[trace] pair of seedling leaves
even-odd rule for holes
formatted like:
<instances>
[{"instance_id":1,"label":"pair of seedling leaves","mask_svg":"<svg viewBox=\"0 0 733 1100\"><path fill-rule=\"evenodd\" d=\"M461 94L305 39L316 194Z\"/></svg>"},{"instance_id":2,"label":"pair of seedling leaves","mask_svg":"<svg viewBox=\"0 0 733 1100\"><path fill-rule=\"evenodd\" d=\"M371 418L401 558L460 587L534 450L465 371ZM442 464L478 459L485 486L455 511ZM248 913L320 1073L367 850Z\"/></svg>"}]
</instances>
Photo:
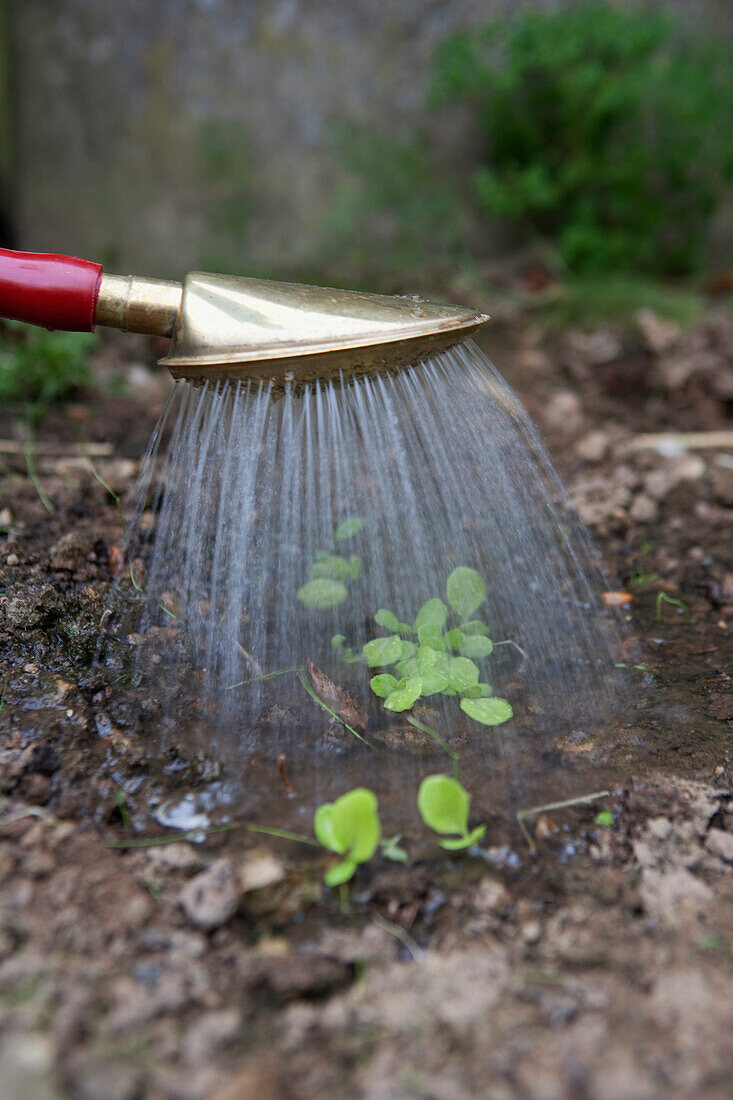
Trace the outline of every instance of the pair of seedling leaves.
<instances>
[{"instance_id":1,"label":"pair of seedling leaves","mask_svg":"<svg viewBox=\"0 0 733 1100\"><path fill-rule=\"evenodd\" d=\"M361 569L361 558L355 554L346 557L319 551L311 568L311 580L300 588L296 594L299 601L314 610L327 610L344 602L348 598L347 581L358 579ZM362 517L350 517L339 524L334 535L335 541L340 542L350 538L359 533L366 525L366 520Z\"/></svg>"},{"instance_id":2,"label":"pair of seedling leaves","mask_svg":"<svg viewBox=\"0 0 733 1100\"><path fill-rule=\"evenodd\" d=\"M344 858L325 873L324 880L328 886L342 885L351 879L359 864L369 861L380 846L385 857L400 862L406 862L407 854L398 844L400 837L382 841L377 799L370 789L356 788L330 803L325 803L317 809L314 819L314 830L320 844ZM443 836L440 846L449 851L465 849L478 842L485 832L485 826L481 825L469 832L468 823L470 800L468 793L457 780L440 774L427 777L421 784L417 798L418 809L425 824Z\"/></svg>"},{"instance_id":3,"label":"pair of seedling leaves","mask_svg":"<svg viewBox=\"0 0 733 1100\"><path fill-rule=\"evenodd\" d=\"M484 581L474 569L461 566L452 571L447 581L445 598L461 624L446 631L449 610L444 601L436 598L429 600L421 607L412 625L402 622L390 611L381 608L374 617L377 624L392 633L374 639L363 646L362 657L371 668L394 666L396 675L385 673L376 674L370 681L373 692L382 699L385 709L397 712L409 710L419 698L439 694L459 697L461 708L467 716L480 723L491 726L501 724L513 716L512 708L505 699L493 697L491 685L480 680L480 670L475 661L489 656L493 649L488 627L483 621L469 618L483 602L486 594Z\"/></svg>"}]
</instances>

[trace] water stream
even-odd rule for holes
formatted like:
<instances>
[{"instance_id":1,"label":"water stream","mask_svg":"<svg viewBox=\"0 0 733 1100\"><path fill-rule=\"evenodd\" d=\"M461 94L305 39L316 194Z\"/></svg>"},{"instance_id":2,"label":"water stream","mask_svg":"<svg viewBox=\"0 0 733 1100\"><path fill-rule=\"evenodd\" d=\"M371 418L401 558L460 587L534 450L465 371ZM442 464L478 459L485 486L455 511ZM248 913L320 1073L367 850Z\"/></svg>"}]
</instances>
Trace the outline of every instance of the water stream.
<instances>
[{"instance_id":1,"label":"water stream","mask_svg":"<svg viewBox=\"0 0 733 1100\"><path fill-rule=\"evenodd\" d=\"M475 343L444 351L400 373L351 382L345 380L276 395L260 383L178 384L154 438L140 480L138 517L127 552L144 561L146 606L140 632L155 643L140 647L141 674L175 723L189 723L197 739L247 788L246 762L286 754L304 789L320 799L362 782L398 794L428 771L450 770L453 763L434 735L460 758L463 778L479 785L501 774L504 795L521 799L529 769L549 768L554 740L575 730L599 731L616 704L610 684L617 638L599 597L605 583L594 549L573 511L537 432L512 392ZM388 710L369 682L383 673L408 682L408 695L421 675L427 686L443 683L447 690L422 694L408 710ZM461 706L467 696L506 699L514 716L494 726L472 718ZM451 669L468 677L445 685L440 675L455 658ZM143 521L143 504L156 518L152 541ZM383 652L384 665L363 660L365 643L372 658Z\"/></svg>"}]
</instances>

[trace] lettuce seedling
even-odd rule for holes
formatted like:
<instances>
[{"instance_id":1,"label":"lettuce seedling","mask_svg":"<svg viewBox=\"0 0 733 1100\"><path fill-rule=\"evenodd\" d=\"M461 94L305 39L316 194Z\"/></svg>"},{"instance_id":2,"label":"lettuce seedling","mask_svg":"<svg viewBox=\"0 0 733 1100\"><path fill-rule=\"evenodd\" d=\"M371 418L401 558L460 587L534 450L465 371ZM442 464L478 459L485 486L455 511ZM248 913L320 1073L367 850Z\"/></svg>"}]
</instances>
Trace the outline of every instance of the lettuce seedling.
<instances>
[{"instance_id":1,"label":"lettuce seedling","mask_svg":"<svg viewBox=\"0 0 733 1100\"><path fill-rule=\"evenodd\" d=\"M373 792L365 788L356 788L339 797L335 802L322 804L316 811L314 818L315 835L322 846L342 856L342 860L326 872L324 880L328 886L342 885L351 879L358 865L371 859L379 846L381 831L377 808L377 799Z\"/></svg>"},{"instance_id":2,"label":"lettuce seedling","mask_svg":"<svg viewBox=\"0 0 733 1100\"><path fill-rule=\"evenodd\" d=\"M487 624L471 617L485 600L486 585L476 570L462 566L453 570L446 582L446 596L450 609L441 598L429 599L419 610L412 625L403 622L390 610L381 607L375 615L376 624L391 633L373 639L362 646L362 658L371 669L394 667L394 673L382 672L372 677L370 684L374 694L383 699L385 710L400 712L411 709L418 699L440 694L459 697L461 708L468 717L484 725L498 725L513 717L512 708L506 700L492 697L492 686L482 681L478 661L490 656L494 647ZM460 624L445 630L450 613L458 618Z\"/></svg>"},{"instance_id":3,"label":"lettuce seedling","mask_svg":"<svg viewBox=\"0 0 733 1100\"><path fill-rule=\"evenodd\" d=\"M468 824L470 798L464 787L455 779L439 774L427 777L421 784L418 794L418 809L425 824L440 834L459 834L455 836L449 836L439 842L445 850L455 851L467 848L478 842L485 833L485 825L480 825L469 833Z\"/></svg>"}]
</instances>

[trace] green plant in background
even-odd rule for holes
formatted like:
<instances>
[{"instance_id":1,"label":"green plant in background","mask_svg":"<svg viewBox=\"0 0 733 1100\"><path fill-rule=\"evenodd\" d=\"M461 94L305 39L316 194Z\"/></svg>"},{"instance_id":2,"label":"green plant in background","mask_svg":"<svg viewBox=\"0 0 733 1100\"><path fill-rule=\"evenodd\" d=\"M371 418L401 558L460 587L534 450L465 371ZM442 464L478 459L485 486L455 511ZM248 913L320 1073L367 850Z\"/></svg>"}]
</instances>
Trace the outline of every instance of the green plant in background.
<instances>
[{"instance_id":1,"label":"green plant in background","mask_svg":"<svg viewBox=\"0 0 733 1100\"><path fill-rule=\"evenodd\" d=\"M488 627L481 619L470 619L484 601L486 593L484 581L476 570L461 566L452 571L446 583L446 597L458 624L446 630L450 610L442 599L431 598L420 609L412 624L404 623L391 611L381 608L375 615L376 624L391 632L367 642L362 649L362 659L372 668L394 666L396 675L378 672L370 681L372 690L383 702L385 709L396 712L410 710L419 698L439 694L458 697L461 708L467 716L484 725L499 725L514 716L507 700L493 696L491 686L482 680L477 660L487 658L494 650Z\"/></svg>"},{"instance_id":2,"label":"green plant in background","mask_svg":"<svg viewBox=\"0 0 733 1100\"><path fill-rule=\"evenodd\" d=\"M253 182L253 165L257 163L251 140L245 128L235 120L211 117L202 123L198 137L198 149L203 185L208 244L200 259L204 269L238 274L247 269L248 235L257 204Z\"/></svg>"},{"instance_id":3,"label":"green plant in background","mask_svg":"<svg viewBox=\"0 0 733 1100\"><path fill-rule=\"evenodd\" d=\"M474 104L485 143L485 163L474 178L481 209L491 218L513 221L527 231L555 241L563 259L577 274L634 271L655 275L688 274L700 262L707 229L733 171L733 77L727 48L687 27L682 34L667 13L649 7L628 9L600 1L548 11L523 8L514 17L495 21L448 39L436 55L430 98L434 106L466 101Z\"/></svg>"},{"instance_id":4,"label":"green plant in background","mask_svg":"<svg viewBox=\"0 0 733 1100\"><path fill-rule=\"evenodd\" d=\"M0 401L25 403L28 417L33 421L40 420L51 404L69 398L92 381L87 361L88 353L97 341L94 334L54 332L18 322L4 321L0 330Z\"/></svg>"},{"instance_id":5,"label":"green plant in background","mask_svg":"<svg viewBox=\"0 0 733 1100\"><path fill-rule=\"evenodd\" d=\"M418 794L418 808L423 821L427 826L445 837L439 844L446 850L455 851L467 848L478 842L485 833L485 825L480 825L469 833L468 824L470 797L463 787L456 779L440 774L429 776L421 783Z\"/></svg>"},{"instance_id":6,"label":"green plant in background","mask_svg":"<svg viewBox=\"0 0 733 1100\"><path fill-rule=\"evenodd\" d=\"M373 792L365 788L357 788L341 796L332 803L323 803L316 811L314 818L314 831L321 845L343 857L341 861L327 871L323 880L330 886L341 885L351 879L359 864L367 862L375 854L380 842L381 830L377 809L377 799Z\"/></svg>"},{"instance_id":7,"label":"green plant in background","mask_svg":"<svg viewBox=\"0 0 733 1100\"><path fill-rule=\"evenodd\" d=\"M417 128L395 137L363 122L341 121L331 128L331 147L348 180L336 191L323 220L320 266L325 277L342 281L357 280L361 287L384 291L390 283L395 289L407 275L413 281L418 270L423 278L440 278L440 272L453 273L459 255L465 258L470 208L458 182L441 167L426 134Z\"/></svg>"}]
</instances>

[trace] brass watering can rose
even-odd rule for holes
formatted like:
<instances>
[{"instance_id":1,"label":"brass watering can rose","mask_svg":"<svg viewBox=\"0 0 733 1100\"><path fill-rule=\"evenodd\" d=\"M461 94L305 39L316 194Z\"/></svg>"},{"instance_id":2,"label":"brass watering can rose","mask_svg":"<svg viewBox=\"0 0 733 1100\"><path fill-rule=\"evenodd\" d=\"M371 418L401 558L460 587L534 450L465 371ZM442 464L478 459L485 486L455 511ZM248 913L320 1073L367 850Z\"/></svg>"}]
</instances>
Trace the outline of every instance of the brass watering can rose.
<instances>
[{"instance_id":1,"label":"brass watering can rose","mask_svg":"<svg viewBox=\"0 0 733 1100\"><path fill-rule=\"evenodd\" d=\"M174 376L198 384L217 379L246 380L272 383L275 391L341 377L346 380L396 371L468 338L489 317L472 309L406 296L387 296L242 277L193 272L181 283L142 277L105 274L101 265L72 257L0 250L0 312L2 316L56 329L91 331L98 325L171 338L169 352L161 361Z\"/></svg>"}]
</instances>

